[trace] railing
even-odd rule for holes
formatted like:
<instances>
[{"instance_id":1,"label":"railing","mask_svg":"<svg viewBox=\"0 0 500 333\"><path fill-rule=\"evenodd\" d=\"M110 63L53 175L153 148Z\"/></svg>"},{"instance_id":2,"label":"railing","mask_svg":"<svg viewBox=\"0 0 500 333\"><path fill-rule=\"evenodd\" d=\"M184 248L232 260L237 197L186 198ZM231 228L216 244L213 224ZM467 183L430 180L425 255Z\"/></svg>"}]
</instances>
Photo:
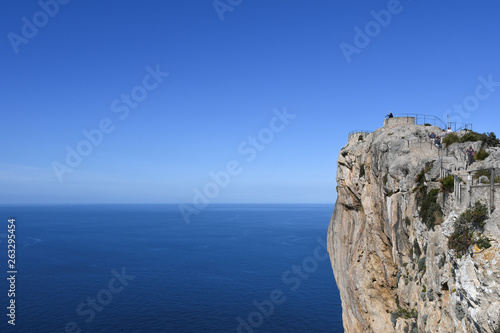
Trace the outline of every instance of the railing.
<instances>
[{"instance_id":1,"label":"railing","mask_svg":"<svg viewBox=\"0 0 500 333\"><path fill-rule=\"evenodd\" d=\"M468 171L467 182L467 187L468 197L467 204L469 207L477 200L484 201L488 203L488 210L490 215L494 211L495 207L495 197L496 187L500 186L500 177L498 177L498 171L494 167L489 169L474 170Z\"/></svg>"},{"instance_id":2,"label":"railing","mask_svg":"<svg viewBox=\"0 0 500 333\"><path fill-rule=\"evenodd\" d=\"M449 122L448 125L454 132L457 132L463 130L467 130L472 131L472 124L468 124L455 122Z\"/></svg>"},{"instance_id":3,"label":"railing","mask_svg":"<svg viewBox=\"0 0 500 333\"><path fill-rule=\"evenodd\" d=\"M415 119L415 124L418 125L422 125L429 124L435 126L442 127L440 128L445 128L447 127L445 122L444 122L439 118L435 116L431 115L417 114L412 114L406 113L408 114L398 114L394 116L397 117L414 117Z\"/></svg>"},{"instance_id":4,"label":"railing","mask_svg":"<svg viewBox=\"0 0 500 333\"><path fill-rule=\"evenodd\" d=\"M436 116L432 115L416 114L405 113L407 114L398 114L393 116L398 117L415 117L415 125L423 125L427 124L435 126L446 129L449 127L454 131L467 130L472 130L472 124L468 124L455 122L448 122L448 124Z\"/></svg>"}]
</instances>

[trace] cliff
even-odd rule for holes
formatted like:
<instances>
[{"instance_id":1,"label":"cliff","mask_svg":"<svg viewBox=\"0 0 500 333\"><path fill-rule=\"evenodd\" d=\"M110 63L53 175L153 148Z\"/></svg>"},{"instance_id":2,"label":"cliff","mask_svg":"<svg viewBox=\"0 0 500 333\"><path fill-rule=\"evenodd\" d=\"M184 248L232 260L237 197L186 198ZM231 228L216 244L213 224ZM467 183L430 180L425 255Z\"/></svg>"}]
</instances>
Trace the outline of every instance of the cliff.
<instances>
[{"instance_id":1,"label":"cliff","mask_svg":"<svg viewBox=\"0 0 500 333\"><path fill-rule=\"evenodd\" d=\"M488 147L482 141L454 143L445 148L439 148L429 141L430 132L441 133L439 127L409 124L405 118L396 118L391 122L371 133L361 132L350 135L346 146L341 149L338 159L337 172L338 195L328 232L328 247L334 273L341 297L345 332L351 333L370 332L497 332L500 325L500 285L499 216L500 192L500 177L494 169L492 176L489 168L500 168L500 151L495 142ZM488 155L483 161L476 161L466 170L464 150L470 145L478 152L482 147ZM478 224L469 218L480 214L473 210L477 201L483 212L484 222ZM471 226L459 227L462 221L469 221ZM463 131L456 133L459 137L472 134ZM450 237L456 241L450 249Z\"/></svg>"}]
</instances>

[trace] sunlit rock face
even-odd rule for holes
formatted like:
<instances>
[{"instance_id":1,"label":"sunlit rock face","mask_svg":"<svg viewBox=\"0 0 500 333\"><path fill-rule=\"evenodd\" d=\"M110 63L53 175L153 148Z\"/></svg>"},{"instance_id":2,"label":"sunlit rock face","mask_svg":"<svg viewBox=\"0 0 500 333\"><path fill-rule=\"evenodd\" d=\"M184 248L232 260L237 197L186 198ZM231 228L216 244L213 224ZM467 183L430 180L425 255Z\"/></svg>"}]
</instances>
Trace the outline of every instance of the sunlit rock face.
<instances>
[{"instance_id":1,"label":"sunlit rock face","mask_svg":"<svg viewBox=\"0 0 500 333\"><path fill-rule=\"evenodd\" d=\"M455 221L466 209L473 198L481 198L488 202L489 185L476 186L473 193L468 191L464 149L472 145L477 152L482 143L456 143L445 149L440 149L429 141L430 132L441 133L441 129L432 126L397 124L381 128L372 133L357 133L350 135L347 145L340 151L337 166L338 195L328 232L328 247L335 277L342 301L344 329L348 333L371 332L494 332L500 325L500 261L499 240L500 183L494 193L495 209L486 222L483 234L490 239L491 247L483 250L473 245L462 257L448 247L448 239L454 230ZM441 206L442 216L437 217L434 227L430 228L420 216L421 204L417 187L423 184L428 191L439 189L436 202ZM459 199L455 193L443 193L440 181L447 169L465 182ZM491 155L483 161L474 163L469 169L500 167L500 148L486 148ZM423 178L417 176L423 172Z\"/></svg>"}]
</instances>

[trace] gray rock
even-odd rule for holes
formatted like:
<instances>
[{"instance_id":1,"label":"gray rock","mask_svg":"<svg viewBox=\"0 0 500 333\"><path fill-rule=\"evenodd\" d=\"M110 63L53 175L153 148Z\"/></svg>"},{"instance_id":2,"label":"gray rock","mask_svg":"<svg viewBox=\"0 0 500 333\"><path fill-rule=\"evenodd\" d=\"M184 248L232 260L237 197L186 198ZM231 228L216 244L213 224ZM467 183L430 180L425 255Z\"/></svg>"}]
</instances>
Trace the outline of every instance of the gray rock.
<instances>
[{"instance_id":1,"label":"gray rock","mask_svg":"<svg viewBox=\"0 0 500 333\"><path fill-rule=\"evenodd\" d=\"M460 321L464 318L465 318L465 311L460 302L457 302L455 306L455 314L456 318Z\"/></svg>"},{"instance_id":2,"label":"gray rock","mask_svg":"<svg viewBox=\"0 0 500 333\"><path fill-rule=\"evenodd\" d=\"M464 184L460 199L454 194L438 195L438 201L444 215L432 231L420 219L420 200L416 179L421 170L426 169L424 180L428 190L442 188L439 179L445 167L467 182L467 174L462 171L464 158L463 149L472 144L476 152L482 143L455 143L443 151L430 144L428 137L431 131L439 133L441 129L431 126L403 125L389 128L380 128L366 136L363 141L350 141L340 152L337 165L338 196L328 231L328 248L335 277L342 299L344 327L346 333L370 332L419 332L415 319L396 319L390 314L398 309L395 295L399 295L400 306L410 311L417 310L421 324L426 317L426 327L436 332L493 332L500 323L500 231L498 223L500 219L500 209L496 209L487 222L484 233L491 240L492 248L480 251L471 247L473 252L460 258L448 246L448 239L454 231L454 222L468 206L468 192ZM500 167L500 148L489 148L490 157L471 166L480 168ZM484 198L486 194L481 194L473 189L473 198ZM495 196L495 206L500 208L500 194ZM410 224L405 224L405 217L412 219ZM364 175L359 169L364 164ZM421 293L425 284L428 290ZM405 283L399 283L402 277Z\"/></svg>"},{"instance_id":3,"label":"gray rock","mask_svg":"<svg viewBox=\"0 0 500 333\"><path fill-rule=\"evenodd\" d=\"M435 300L434 293L432 289L431 288L428 292L427 290L427 297L429 300L431 302Z\"/></svg>"}]
</instances>

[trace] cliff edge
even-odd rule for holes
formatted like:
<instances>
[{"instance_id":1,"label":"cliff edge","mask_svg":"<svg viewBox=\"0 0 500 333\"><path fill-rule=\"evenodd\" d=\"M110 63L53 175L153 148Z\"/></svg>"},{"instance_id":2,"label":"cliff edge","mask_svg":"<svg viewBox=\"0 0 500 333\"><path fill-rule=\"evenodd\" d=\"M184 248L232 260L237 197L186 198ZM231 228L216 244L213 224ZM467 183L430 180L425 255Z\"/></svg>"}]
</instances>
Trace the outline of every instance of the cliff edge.
<instances>
[{"instance_id":1,"label":"cliff edge","mask_svg":"<svg viewBox=\"0 0 500 333\"><path fill-rule=\"evenodd\" d=\"M446 148L437 147L429 138L431 132L442 133L439 127L409 124L404 119L396 119L375 131L354 133L349 136L347 145L341 149L337 164L337 199L328 232L328 247L334 273L342 302L344 330L348 333L373 332L499 332L500 320L500 225L499 221L500 199L500 152L496 138L492 140L469 131L462 131L452 134L457 142L448 144ZM484 159L467 166L465 151L471 145Z\"/></svg>"}]
</instances>

